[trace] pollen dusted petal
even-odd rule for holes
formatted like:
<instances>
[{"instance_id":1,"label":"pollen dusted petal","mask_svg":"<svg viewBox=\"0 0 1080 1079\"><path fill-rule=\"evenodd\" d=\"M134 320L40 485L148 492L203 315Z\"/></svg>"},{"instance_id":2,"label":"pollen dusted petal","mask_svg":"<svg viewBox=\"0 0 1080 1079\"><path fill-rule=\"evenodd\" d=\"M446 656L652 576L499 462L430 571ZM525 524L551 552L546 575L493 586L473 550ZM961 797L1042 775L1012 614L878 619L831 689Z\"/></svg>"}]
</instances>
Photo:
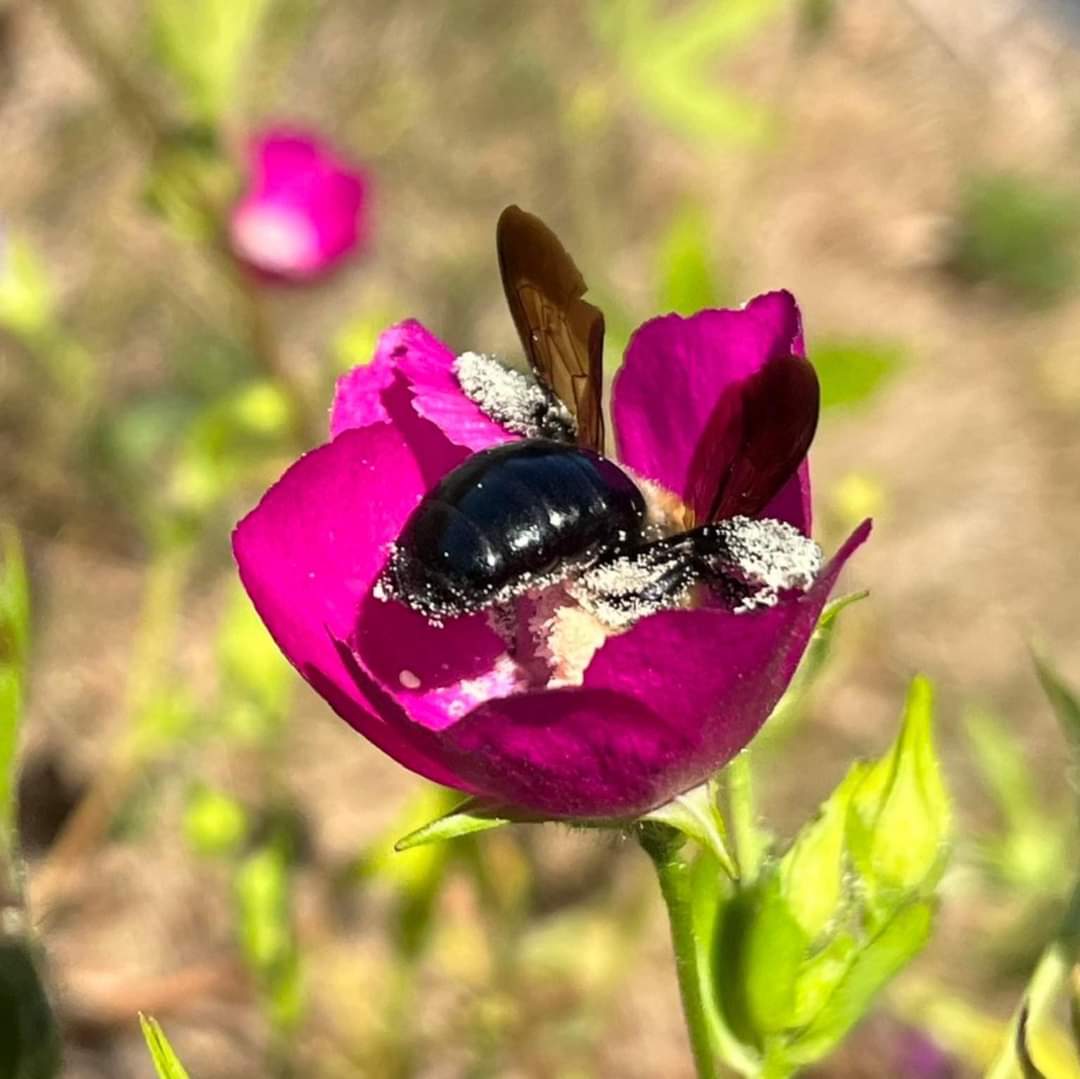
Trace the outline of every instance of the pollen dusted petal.
<instances>
[{"instance_id":1,"label":"pollen dusted petal","mask_svg":"<svg viewBox=\"0 0 1080 1079\"><path fill-rule=\"evenodd\" d=\"M422 416L440 428L450 441L475 452L515 439L519 436L499 422L498 418L488 413L464 391L455 371L456 357L448 348L416 323L416 331L410 332L407 350L399 361L402 372L409 381L414 396L413 407Z\"/></svg>"},{"instance_id":2,"label":"pollen dusted petal","mask_svg":"<svg viewBox=\"0 0 1080 1079\"><path fill-rule=\"evenodd\" d=\"M807 594L786 595L773 608L740 615L720 610L680 610L653 615L602 645L586 672L584 686L535 692L488 702L442 733L459 774L500 799L555 818L608 818L636 816L701 783L745 747L770 714L789 683L844 563L870 533L867 521L846 541Z\"/></svg>"}]
</instances>

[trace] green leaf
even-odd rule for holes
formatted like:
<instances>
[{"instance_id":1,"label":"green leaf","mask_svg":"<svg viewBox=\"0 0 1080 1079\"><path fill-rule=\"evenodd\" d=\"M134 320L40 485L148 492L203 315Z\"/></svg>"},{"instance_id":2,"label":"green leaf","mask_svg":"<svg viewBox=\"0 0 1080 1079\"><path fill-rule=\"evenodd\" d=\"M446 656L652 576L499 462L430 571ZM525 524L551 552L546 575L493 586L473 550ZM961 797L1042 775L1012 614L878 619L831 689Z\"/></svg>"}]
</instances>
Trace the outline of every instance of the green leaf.
<instances>
[{"instance_id":1,"label":"green leaf","mask_svg":"<svg viewBox=\"0 0 1080 1079\"><path fill-rule=\"evenodd\" d=\"M248 816L242 805L223 792L199 785L189 793L183 816L183 828L186 840L193 850L199 854L210 857L226 856L235 853L240 847L248 833Z\"/></svg>"},{"instance_id":2,"label":"green leaf","mask_svg":"<svg viewBox=\"0 0 1080 1079\"><path fill-rule=\"evenodd\" d=\"M452 811L414 830L395 842L394 849L399 852L408 851L426 844L443 841L497 828L517 820L529 819L516 815L512 807L482 798L469 798Z\"/></svg>"},{"instance_id":3,"label":"green leaf","mask_svg":"<svg viewBox=\"0 0 1080 1079\"><path fill-rule=\"evenodd\" d=\"M289 421L289 405L279 388L263 381L251 383L224 399L212 401L198 413L190 423L175 465L169 491L170 499L176 506L193 515L205 514L240 484L266 480L268 472L275 472Z\"/></svg>"},{"instance_id":4,"label":"green leaf","mask_svg":"<svg viewBox=\"0 0 1080 1079\"><path fill-rule=\"evenodd\" d=\"M821 407L825 409L841 407L852 408L869 403L888 381L903 368L906 356L902 347L892 342L865 340L825 340L815 346L810 357L821 384Z\"/></svg>"},{"instance_id":5,"label":"green leaf","mask_svg":"<svg viewBox=\"0 0 1080 1079\"><path fill-rule=\"evenodd\" d=\"M1056 891L1067 882L1060 880L1065 867L1064 854L1069 839L1053 815L1043 809L1036 795L1034 774L1026 762L1022 746L999 719L983 709L971 709L965 716L965 725L976 764L1004 822L1004 832L981 839L981 853L990 867L1008 883L1029 893L1048 893Z\"/></svg>"},{"instance_id":6,"label":"green leaf","mask_svg":"<svg viewBox=\"0 0 1080 1079\"><path fill-rule=\"evenodd\" d=\"M973 708L964 716L964 724L977 766L1004 819L1011 829L1024 828L1034 820L1043 821L1035 794L1033 773L1025 761L1023 751L1017 740L1000 720L985 709Z\"/></svg>"},{"instance_id":7,"label":"green leaf","mask_svg":"<svg viewBox=\"0 0 1080 1079\"><path fill-rule=\"evenodd\" d=\"M880 928L878 932L858 954L816 1020L801 1033L789 1049L790 1060L799 1063L811 1063L828 1053L868 1011L874 997L922 948L930 937L935 906L930 901L918 900L904 906Z\"/></svg>"},{"instance_id":8,"label":"green leaf","mask_svg":"<svg viewBox=\"0 0 1080 1079\"><path fill-rule=\"evenodd\" d=\"M936 883L945 865L950 824L950 807L932 741L932 689L926 678L918 677L911 682L901 733L888 754L870 767L852 794L848 816L847 839L855 867L872 898L872 908L886 909L898 896L930 890Z\"/></svg>"},{"instance_id":9,"label":"green leaf","mask_svg":"<svg viewBox=\"0 0 1080 1079\"><path fill-rule=\"evenodd\" d=\"M15 781L19 732L21 720L26 657L29 645L29 588L22 548L15 529L0 525L0 867L14 848Z\"/></svg>"},{"instance_id":10,"label":"green leaf","mask_svg":"<svg viewBox=\"0 0 1080 1079\"><path fill-rule=\"evenodd\" d=\"M600 36L615 48L624 73L646 107L675 130L698 141L757 141L771 133L771 113L714 80L716 62L750 37L782 6L780 0L728 0L723 5L704 0L681 5L676 12L656 0L604 0L593 5L594 24Z\"/></svg>"},{"instance_id":11,"label":"green leaf","mask_svg":"<svg viewBox=\"0 0 1080 1079\"><path fill-rule=\"evenodd\" d=\"M191 109L200 120L216 123L229 107L235 107L244 68L269 0L152 0L150 14L152 38L158 57L172 75Z\"/></svg>"},{"instance_id":12,"label":"green leaf","mask_svg":"<svg viewBox=\"0 0 1080 1079\"><path fill-rule=\"evenodd\" d=\"M158 1079L189 1079L188 1074L167 1039L157 1020L139 1013L139 1020L142 1032L154 1063Z\"/></svg>"},{"instance_id":13,"label":"green leaf","mask_svg":"<svg viewBox=\"0 0 1080 1079\"><path fill-rule=\"evenodd\" d=\"M744 986L748 1014L755 1031L766 1036L781 1032L791 1025L795 1017L797 979L809 946L809 939L800 926L784 897L778 876L771 875L762 881L752 917L746 929L742 954Z\"/></svg>"},{"instance_id":14,"label":"green leaf","mask_svg":"<svg viewBox=\"0 0 1080 1079\"><path fill-rule=\"evenodd\" d=\"M659 269L659 309L686 315L721 305L720 292L711 255L708 217L700 206L687 205L676 214L663 235L657 260Z\"/></svg>"},{"instance_id":15,"label":"green leaf","mask_svg":"<svg viewBox=\"0 0 1080 1079\"><path fill-rule=\"evenodd\" d=\"M162 142L153 158L143 191L144 204L171 224L181 236L205 243L214 240L219 227L218 208L234 200L237 181L233 167L223 155L213 130L203 124L196 124L172 133Z\"/></svg>"},{"instance_id":16,"label":"green leaf","mask_svg":"<svg viewBox=\"0 0 1080 1079\"><path fill-rule=\"evenodd\" d=\"M1060 676L1049 660L1033 652L1033 658L1040 682L1067 739L1076 755L1080 760L1080 700Z\"/></svg>"}]
</instances>

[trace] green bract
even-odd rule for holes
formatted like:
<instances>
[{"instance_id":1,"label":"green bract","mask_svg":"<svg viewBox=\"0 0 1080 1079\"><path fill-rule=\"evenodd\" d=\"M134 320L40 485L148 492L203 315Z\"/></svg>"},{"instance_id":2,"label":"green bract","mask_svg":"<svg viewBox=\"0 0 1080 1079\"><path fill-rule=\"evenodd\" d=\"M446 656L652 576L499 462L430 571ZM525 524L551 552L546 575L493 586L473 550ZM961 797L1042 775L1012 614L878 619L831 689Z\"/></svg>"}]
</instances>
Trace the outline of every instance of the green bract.
<instances>
[{"instance_id":1,"label":"green bract","mask_svg":"<svg viewBox=\"0 0 1080 1079\"><path fill-rule=\"evenodd\" d=\"M876 993L922 948L930 934L935 906L932 893L944 867L948 841L949 805L931 739L931 689L921 677L912 682L899 738L881 759L856 764L781 859L766 862L753 883L720 900L713 930L712 973L721 1026L753 1054L754 1065L728 1060L745 1073L784 1076L826 1055L867 1012Z\"/></svg>"}]
</instances>

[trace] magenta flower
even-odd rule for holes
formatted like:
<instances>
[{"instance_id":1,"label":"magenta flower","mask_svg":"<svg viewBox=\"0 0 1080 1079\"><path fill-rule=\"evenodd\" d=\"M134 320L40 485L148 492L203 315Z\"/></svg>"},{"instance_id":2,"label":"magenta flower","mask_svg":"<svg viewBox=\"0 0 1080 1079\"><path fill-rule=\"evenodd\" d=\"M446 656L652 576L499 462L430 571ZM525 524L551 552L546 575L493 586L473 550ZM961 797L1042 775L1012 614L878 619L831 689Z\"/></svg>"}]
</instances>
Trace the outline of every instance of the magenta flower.
<instances>
[{"instance_id":1,"label":"magenta flower","mask_svg":"<svg viewBox=\"0 0 1080 1079\"><path fill-rule=\"evenodd\" d=\"M870 532L865 522L805 588L785 588L772 605L737 613L719 597L645 616L620 632L602 633L561 597L552 610L542 596L519 604L518 624L508 627L481 611L433 624L410 607L375 594L392 545L424 494L471 453L516 439L461 390L453 353L417 322L405 321L382 334L373 362L340 379L331 415L331 441L297 461L235 530L234 549L243 583L278 644L304 677L345 720L399 763L436 782L549 818L605 819L634 817L705 781L748 743L782 697L844 563ZM705 469L738 475L744 448L728 435L740 418L741 387L772 358L803 355L799 310L789 292L760 295L742 310L707 310L688 318L671 315L649 321L635 333L614 386L612 410L618 461L690 521L697 512ZM765 513L808 534L811 519L806 461L796 465Z\"/></svg>"},{"instance_id":2,"label":"magenta flower","mask_svg":"<svg viewBox=\"0 0 1080 1079\"><path fill-rule=\"evenodd\" d=\"M228 236L234 255L259 273L281 281L306 282L328 272L364 244L366 230L365 209L369 184L363 172L345 162L336 152L318 137L301 131L280 128L262 132L251 139L248 149L250 173L247 191L231 211Z\"/></svg>"}]
</instances>

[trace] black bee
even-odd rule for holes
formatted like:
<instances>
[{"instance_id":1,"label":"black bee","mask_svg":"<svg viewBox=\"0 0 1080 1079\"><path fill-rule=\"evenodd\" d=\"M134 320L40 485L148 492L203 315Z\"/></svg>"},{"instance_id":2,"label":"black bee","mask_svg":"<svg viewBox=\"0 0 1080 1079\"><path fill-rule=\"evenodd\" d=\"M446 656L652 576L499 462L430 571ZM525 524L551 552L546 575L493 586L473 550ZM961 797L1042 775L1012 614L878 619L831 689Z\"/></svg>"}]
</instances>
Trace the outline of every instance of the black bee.
<instances>
[{"instance_id":1,"label":"black bee","mask_svg":"<svg viewBox=\"0 0 1080 1079\"><path fill-rule=\"evenodd\" d=\"M532 374L532 379L472 353L459 358L456 370L464 390L492 417L525 438L474 454L442 479L413 512L393 548L381 582L381 595L402 601L435 621L496 606L537 587L564 581L578 600L614 625L684 601L692 587L703 582L723 590L734 602L755 606L754 595L777 587L808 586L817 568L818 548L785 524L752 521L794 471L809 447L818 417L818 384L810 363L790 356L768 362L729 403L721 402L714 415L717 473L711 480L708 520L690 531L664 536L649 518L646 500L635 480L603 454L602 365L603 313L583 299L587 285L555 234L538 218L512 205L502 212L497 227L497 249L503 286Z\"/></svg>"}]
</instances>

